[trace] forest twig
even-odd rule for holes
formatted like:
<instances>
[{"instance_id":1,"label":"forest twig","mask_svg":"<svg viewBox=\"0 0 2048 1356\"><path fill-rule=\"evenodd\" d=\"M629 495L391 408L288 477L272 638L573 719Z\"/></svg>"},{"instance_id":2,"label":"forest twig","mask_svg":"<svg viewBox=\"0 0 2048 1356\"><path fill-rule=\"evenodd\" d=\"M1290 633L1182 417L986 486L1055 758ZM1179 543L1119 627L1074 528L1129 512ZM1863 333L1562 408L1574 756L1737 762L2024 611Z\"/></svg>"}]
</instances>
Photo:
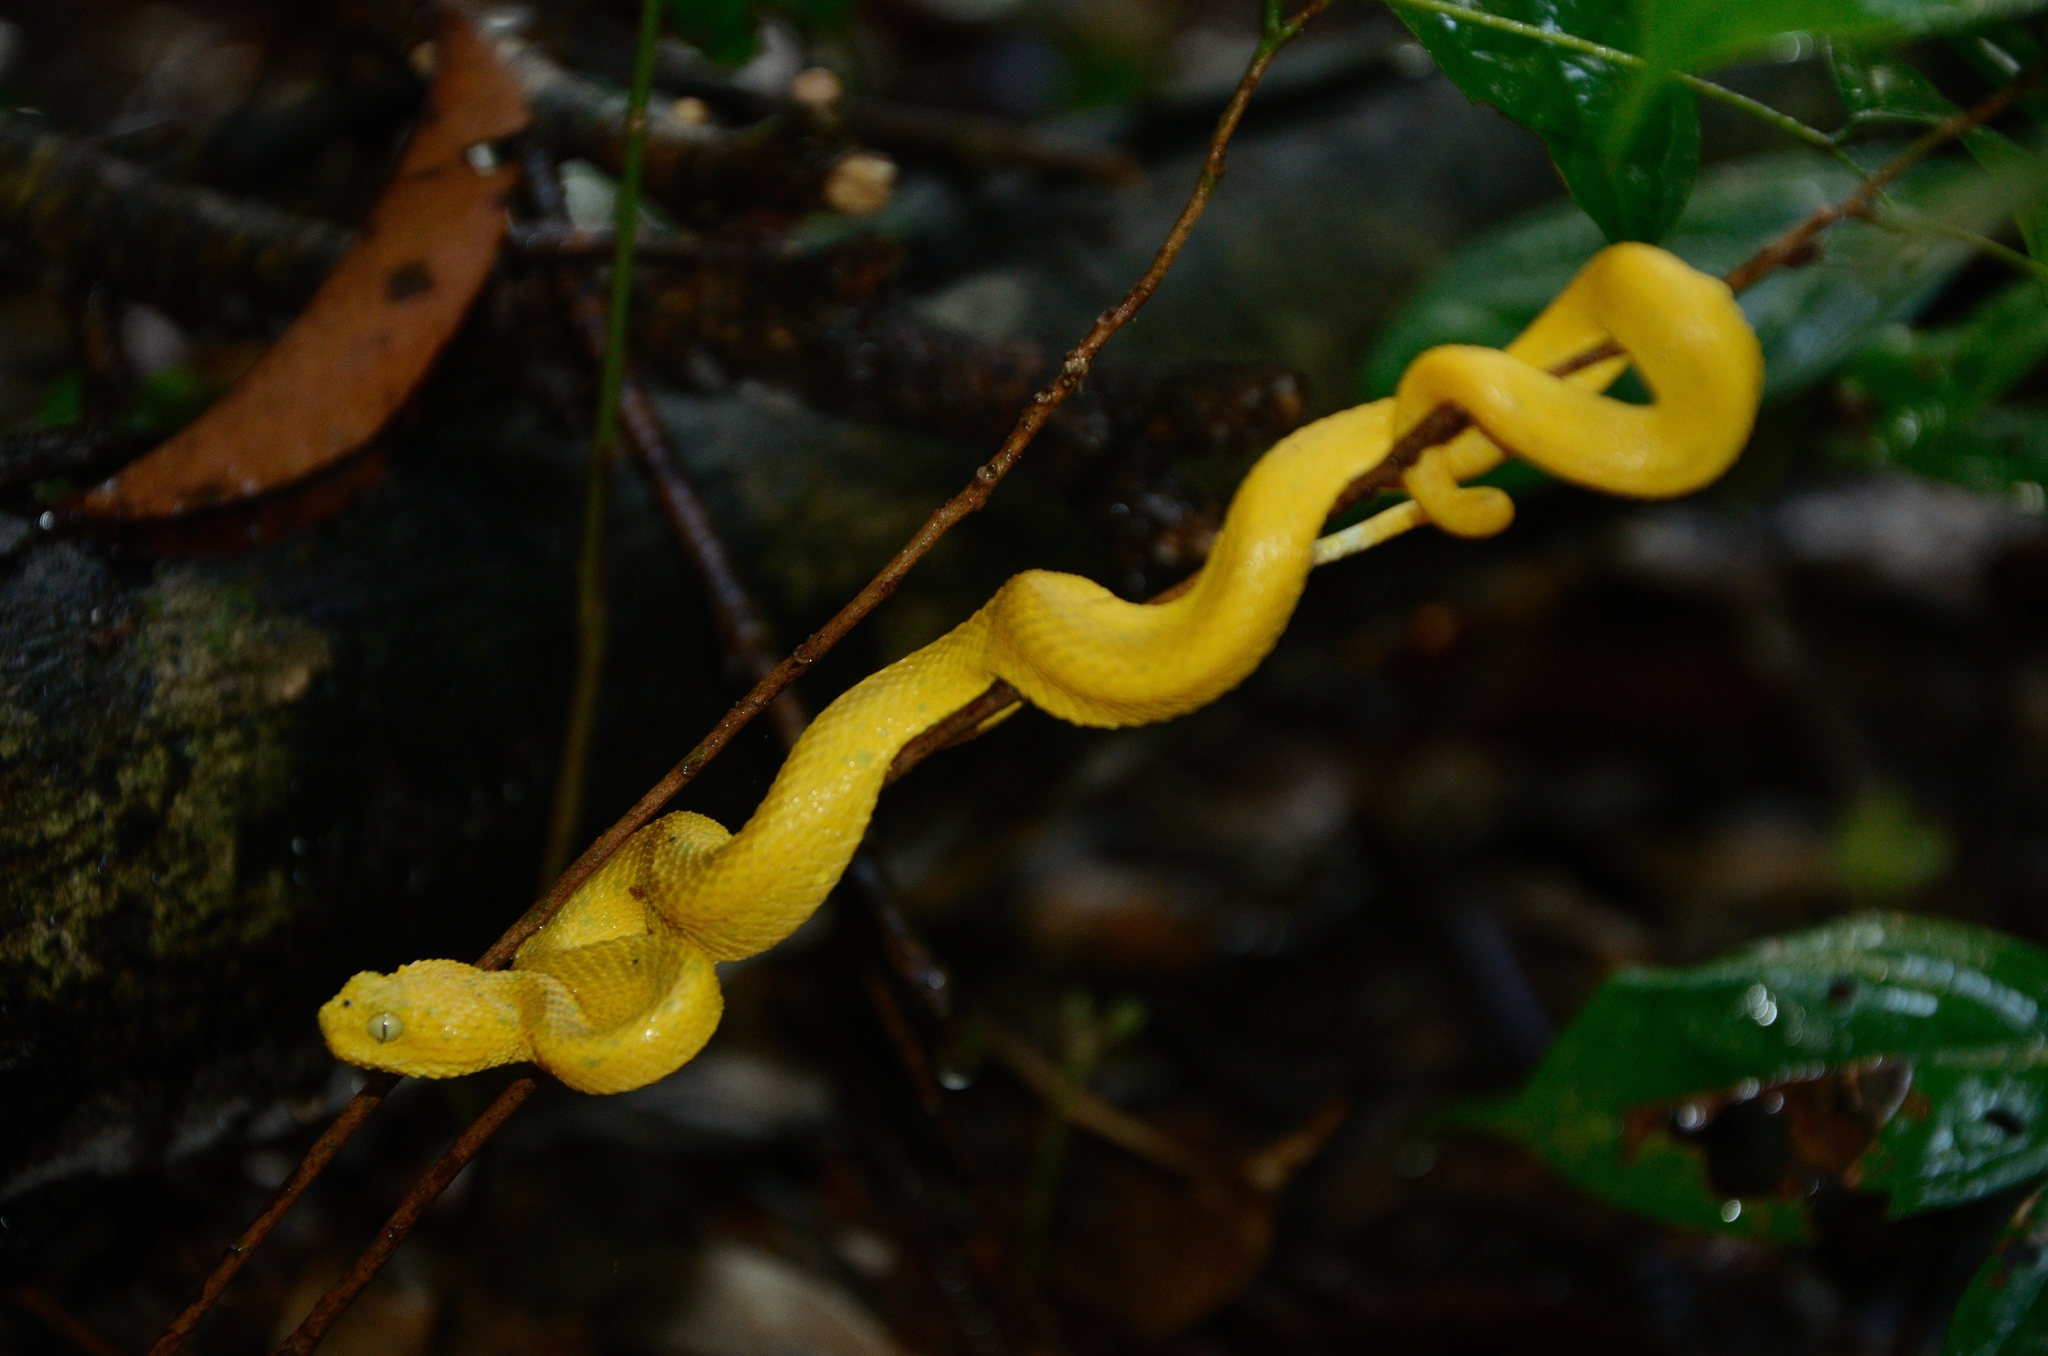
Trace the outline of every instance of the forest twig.
<instances>
[{"instance_id":1,"label":"forest twig","mask_svg":"<svg viewBox=\"0 0 2048 1356\"><path fill-rule=\"evenodd\" d=\"M375 1239L338 1282L323 1295L297 1327L275 1350L272 1356L309 1356L326 1332L377 1274L430 1206L511 1115L539 1087L537 1078L523 1075L511 1081L438 1160L412 1184Z\"/></svg>"},{"instance_id":2,"label":"forest twig","mask_svg":"<svg viewBox=\"0 0 2048 1356\"><path fill-rule=\"evenodd\" d=\"M1998 116L2042 79L2042 70L2027 71L1972 107L1946 117L1870 175L1849 197L1816 210L1723 278L1733 290L1740 292L1778 267L1797 264L1807 258L1818 235L1841 220L1866 216L1883 190L1941 146Z\"/></svg>"},{"instance_id":3,"label":"forest twig","mask_svg":"<svg viewBox=\"0 0 2048 1356\"><path fill-rule=\"evenodd\" d=\"M541 875L543 883L554 878L568 859L581 819L607 639L608 617L605 548L609 480L617 459L620 394L626 371L626 350L649 101L652 87L653 51L659 28L661 0L642 0L637 56L624 117L623 170L617 195L610 305L601 354L598 405L586 486L582 541L577 580L576 663L562 756Z\"/></svg>"},{"instance_id":4,"label":"forest twig","mask_svg":"<svg viewBox=\"0 0 2048 1356\"><path fill-rule=\"evenodd\" d=\"M800 213L821 207L855 216L871 213L886 204L894 181L894 163L873 151L858 148L799 113L775 116L740 131L683 122L668 109L658 107L648 112L645 176L647 194L686 220L764 208ZM498 58L520 79L538 131L560 157L584 157L615 173L623 167L627 100L605 87L565 70L522 39L508 35L496 39Z\"/></svg>"},{"instance_id":5,"label":"forest twig","mask_svg":"<svg viewBox=\"0 0 2048 1356\"><path fill-rule=\"evenodd\" d=\"M701 581L726 658L747 685L758 681L775 666L770 629L741 579L705 505L677 464L648 396L628 364L619 386L619 423L681 546ZM596 362L603 362L609 331L609 309L589 280L564 272L559 280L572 323ZM784 690L768 707L784 747L792 746L809 719L793 691ZM543 152L528 159L528 177L538 202L548 195L556 196L553 164Z\"/></svg>"}]
</instances>

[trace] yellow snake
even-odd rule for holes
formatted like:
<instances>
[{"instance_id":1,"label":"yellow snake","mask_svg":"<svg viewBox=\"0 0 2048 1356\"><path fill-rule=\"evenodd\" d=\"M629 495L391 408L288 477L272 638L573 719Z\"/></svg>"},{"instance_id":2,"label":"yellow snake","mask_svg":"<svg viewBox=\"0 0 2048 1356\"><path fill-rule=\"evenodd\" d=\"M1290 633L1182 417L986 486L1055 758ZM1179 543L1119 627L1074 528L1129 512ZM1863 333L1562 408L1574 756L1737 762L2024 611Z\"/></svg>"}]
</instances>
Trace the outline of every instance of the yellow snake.
<instances>
[{"instance_id":1,"label":"yellow snake","mask_svg":"<svg viewBox=\"0 0 2048 1356\"><path fill-rule=\"evenodd\" d=\"M831 703L795 745L760 807L736 835L696 813L673 813L643 828L497 973L442 959L357 975L319 1013L332 1052L355 1065L442 1078L527 1060L586 1093L630 1090L667 1075L702 1049L723 1008L712 962L751 956L785 938L812 914L842 875L862 838L891 762L905 744L1003 679L1052 716L1085 726L1129 726L1167 720L1206 705L1245 679L1278 641L1313 567L1427 521L1466 537L1500 532L1514 513L1505 493L1458 483L1500 462L1504 447L1566 481L1638 498L1685 494L1720 476L1746 443L1762 390L1762 354L1727 286L1653 247L1623 243L1601 252L1506 351L1452 345L1427 351L1406 370L1395 396L1311 423L1273 447L1245 477L1194 586L1160 606L1135 605L1080 577L1033 570L1007 580L987 605L945 636L869 677ZM1319 542L1318 531L1340 491L1383 459L1395 437L1445 400L1470 411L1476 428L1425 455L1403 479L1411 501ZM1599 394L1632 359L1654 402L1635 406ZM1626 354L1560 379L1545 370L1610 338Z\"/></svg>"}]
</instances>

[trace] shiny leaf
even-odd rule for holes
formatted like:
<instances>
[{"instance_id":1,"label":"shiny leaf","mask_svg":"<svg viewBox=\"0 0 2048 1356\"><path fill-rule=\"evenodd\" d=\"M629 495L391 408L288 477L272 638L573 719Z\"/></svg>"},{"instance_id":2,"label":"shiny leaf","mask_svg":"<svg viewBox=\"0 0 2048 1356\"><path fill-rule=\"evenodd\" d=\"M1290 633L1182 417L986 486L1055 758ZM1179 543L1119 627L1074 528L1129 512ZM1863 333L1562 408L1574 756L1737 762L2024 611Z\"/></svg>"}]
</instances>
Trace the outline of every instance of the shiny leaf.
<instances>
[{"instance_id":1,"label":"shiny leaf","mask_svg":"<svg viewBox=\"0 0 2048 1356\"><path fill-rule=\"evenodd\" d=\"M1620 1205L1680 1224L1784 1241L1808 1236L1805 1200L1824 1186L1884 1194L1895 1217L1971 1200L2048 1173L2048 1032L2039 999L2048 993L2048 954L1998 933L1953 922L1896 915L1863 915L1691 968L1621 971L1593 996L1519 1095L1474 1113L1473 1121L1518 1140L1580 1185Z\"/></svg>"},{"instance_id":2,"label":"shiny leaf","mask_svg":"<svg viewBox=\"0 0 2048 1356\"><path fill-rule=\"evenodd\" d=\"M1855 458L1869 464L1894 466L1995 493L2048 483L2048 410L1994 403L2048 356L2048 302L2033 282L2014 282L1979 305L1959 324L1932 330L1912 330L1901 324L1886 328L1858 353L1843 375L1842 393L1860 412L1865 432L1852 450Z\"/></svg>"},{"instance_id":3,"label":"shiny leaf","mask_svg":"<svg viewBox=\"0 0 2048 1356\"><path fill-rule=\"evenodd\" d=\"M1643 56L1658 68L1704 71L1765 49L1773 38L1786 32L1803 32L1863 45L1888 43L1918 36L1962 31L2035 12L2043 7L2043 0L1735 0L1633 0L1643 36Z\"/></svg>"},{"instance_id":4,"label":"shiny leaf","mask_svg":"<svg viewBox=\"0 0 2048 1356\"><path fill-rule=\"evenodd\" d=\"M1635 82L1629 72L1598 58L1437 13L1396 7L1397 13L1450 79L1473 101L1489 104L1541 137L1573 198L1611 240L1659 241L1683 209L1698 171L1700 136L1696 96L1672 82L1658 86L1627 137L1617 142L1608 129ZM1600 0L1492 0L1487 9L1497 15L1627 50L1635 46L1635 23L1627 8Z\"/></svg>"}]
</instances>

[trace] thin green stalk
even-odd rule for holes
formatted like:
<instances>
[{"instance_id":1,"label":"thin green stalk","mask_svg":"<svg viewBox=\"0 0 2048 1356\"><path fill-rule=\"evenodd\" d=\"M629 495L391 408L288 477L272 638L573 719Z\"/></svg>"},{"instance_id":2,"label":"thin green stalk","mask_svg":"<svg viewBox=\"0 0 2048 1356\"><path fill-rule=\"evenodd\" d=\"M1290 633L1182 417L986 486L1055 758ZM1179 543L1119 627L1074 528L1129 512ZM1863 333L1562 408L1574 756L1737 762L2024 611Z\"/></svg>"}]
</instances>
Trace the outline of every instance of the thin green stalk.
<instances>
[{"instance_id":1,"label":"thin green stalk","mask_svg":"<svg viewBox=\"0 0 2048 1356\"><path fill-rule=\"evenodd\" d=\"M1635 54L1570 34L1495 15L1481 9L1467 8L1449 0L1386 0L1391 5L1433 12L1460 22L1493 29L1593 57L1630 69L1644 69L1649 64ZM1835 152L1837 146L1831 136L1752 98L1702 78L1676 71L1668 74L1694 92L1757 118L1790 136L1823 151Z\"/></svg>"},{"instance_id":2,"label":"thin green stalk","mask_svg":"<svg viewBox=\"0 0 2048 1356\"><path fill-rule=\"evenodd\" d=\"M543 884L556 879L571 857L581 819L607 639L608 616L604 542L610 474L617 462L620 394L624 375L647 119L660 17L660 0L643 0L625 126L623 165L616 204L616 241L611 276L606 351L600 380L598 409L586 484L577 592L577 656L562 755L542 873Z\"/></svg>"}]
</instances>

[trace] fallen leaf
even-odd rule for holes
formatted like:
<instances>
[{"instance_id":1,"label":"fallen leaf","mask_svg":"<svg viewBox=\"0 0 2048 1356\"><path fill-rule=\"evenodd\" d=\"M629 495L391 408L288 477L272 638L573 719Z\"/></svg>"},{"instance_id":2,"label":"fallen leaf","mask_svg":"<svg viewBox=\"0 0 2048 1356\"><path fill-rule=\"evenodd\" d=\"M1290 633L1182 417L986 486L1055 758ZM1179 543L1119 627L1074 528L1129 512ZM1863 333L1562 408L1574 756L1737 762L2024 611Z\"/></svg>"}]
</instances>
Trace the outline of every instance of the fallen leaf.
<instances>
[{"instance_id":1,"label":"fallen leaf","mask_svg":"<svg viewBox=\"0 0 2048 1356\"><path fill-rule=\"evenodd\" d=\"M1342 1104L1333 1102L1303 1125L1243 1157L1239 1173L1219 1173L1190 1179L1085 1140L1076 1140L1061 1227L1050 1260L1050 1277L1060 1294L1147 1341L1162 1341L1208 1317L1242 1293L1263 1268L1274 1241L1279 1193L1321 1148L1348 1114Z\"/></svg>"},{"instance_id":2,"label":"fallen leaf","mask_svg":"<svg viewBox=\"0 0 2048 1356\"><path fill-rule=\"evenodd\" d=\"M331 513L366 477L326 473L365 447L411 394L458 326L487 276L506 227L504 200L518 178L516 168L478 169L469 158L473 147L512 135L528 121L520 89L462 15L449 11L442 18L435 81L423 116L387 189L337 267L290 328L218 402L164 444L83 496L72 508L78 519L115 527L150 524L230 508L321 477L320 508ZM245 534L260 540L301 524L307 513L258 513Z\"/></svg>"}]
</instances>

